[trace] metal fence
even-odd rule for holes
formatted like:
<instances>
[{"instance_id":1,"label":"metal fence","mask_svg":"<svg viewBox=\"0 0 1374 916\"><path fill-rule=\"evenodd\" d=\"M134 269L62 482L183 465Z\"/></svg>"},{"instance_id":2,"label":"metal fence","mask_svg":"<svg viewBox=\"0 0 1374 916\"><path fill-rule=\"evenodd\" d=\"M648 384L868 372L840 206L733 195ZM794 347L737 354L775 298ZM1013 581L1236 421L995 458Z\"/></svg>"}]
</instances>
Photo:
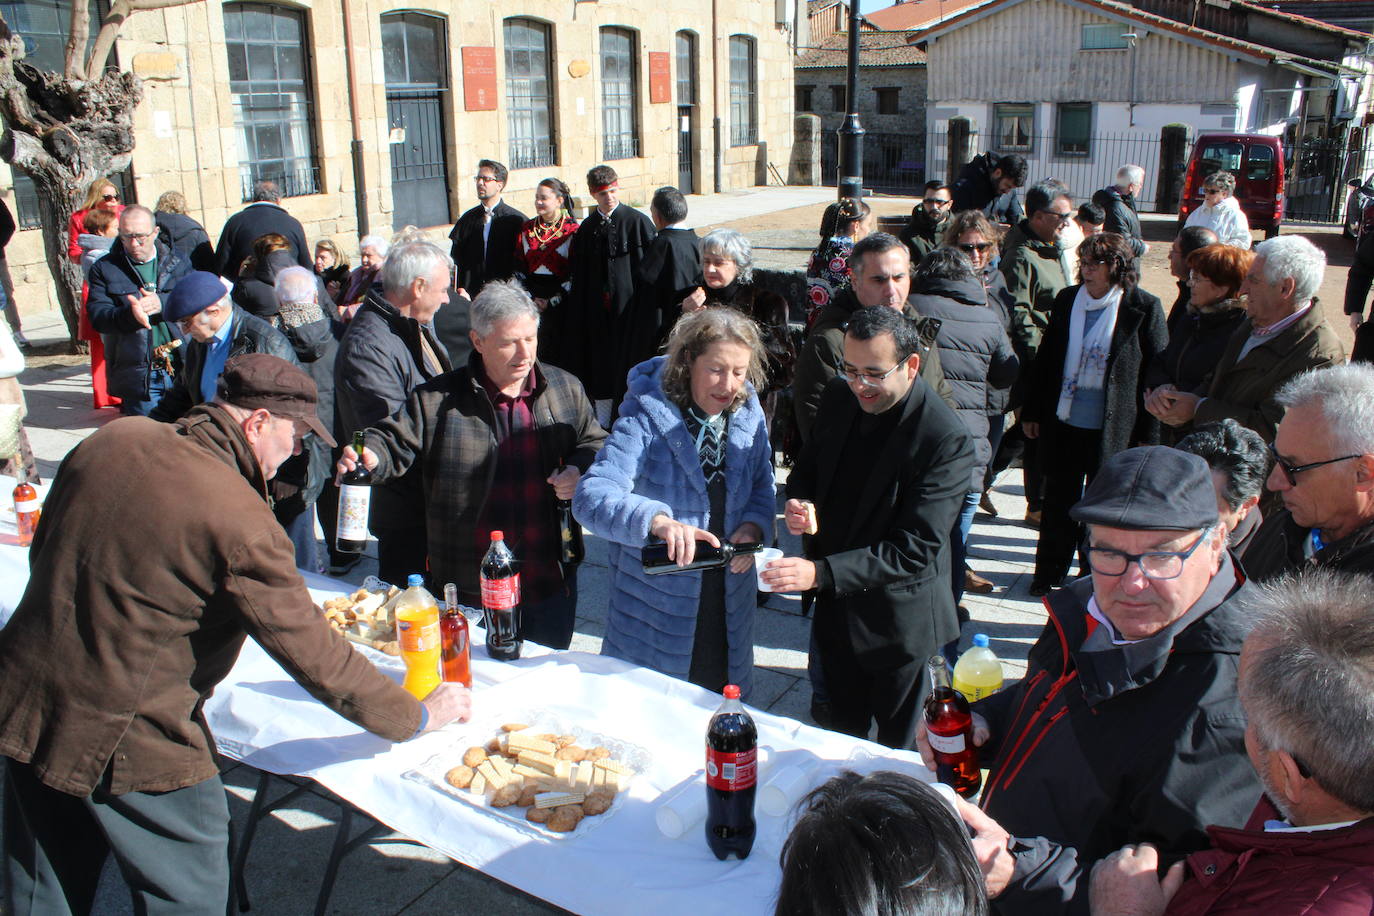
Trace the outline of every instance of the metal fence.
<instances>
[{"instance_id":1,"label":"metal fence","mask_svg":"<svg viewBox=\"0 0 1374 916\"><path fill-rule=\"evenodd\" d=\"M962 149L951 150L951 137L946 131L932 131L922 135L868 133L863 137L864 186L880 193L915 193L929 180L939 179L950 183L957 178L958 165L990 149L996 154L1015 153L1027 159L1029 168L1028 183L1054 177L1068 185L1076 201L1088 200L1096 190L1113 183L1117 169L1124 164L1137 164L1146 170L1145 184L1136 206L1143 211L1154 210L1161 144L1159 134L1143 131L1081 136L1071 140L1047 135L1020 136L1014 145L994 145L976 132L968 135ZM822 137L822 173L825 184L835 186L838 173L838 135L831 131ZM956 167L951 169L951 153Z\"/></svg>"},{"instance_id":2,"label":"metal fence","mask_svg":"<svg viewBox=\"0 0 1374 916\"><path fill-rule=\"evenodd\" d=\"M1347 182L1354 179L1365 182L1374 178L1372 163L1374 150L1362 143L1363 139L1357 132L1348 139L1305 138L1297 144L1285 141L1284 150L1286 184L1285 195L1285 220L1292 222L1324 223L1341 222L1347 219L1346 209L1350 192Z\"/></svg>"}]
</instances>

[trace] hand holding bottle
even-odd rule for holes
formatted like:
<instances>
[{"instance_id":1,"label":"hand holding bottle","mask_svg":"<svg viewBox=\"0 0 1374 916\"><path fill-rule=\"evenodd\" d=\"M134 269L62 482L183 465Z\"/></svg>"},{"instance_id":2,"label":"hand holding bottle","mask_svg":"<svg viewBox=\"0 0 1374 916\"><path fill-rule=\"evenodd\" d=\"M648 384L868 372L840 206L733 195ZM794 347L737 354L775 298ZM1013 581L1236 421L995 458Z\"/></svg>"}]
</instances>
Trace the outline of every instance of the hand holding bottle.
<instances>
[{"instance_id":1,"label":"hand holding bottle","mask_svg":"<svg viewBox=\"0 0 1374 916\"><path fill-rule=\"evenodd\" d=\"M935 759L928 737L926 724L922 718L918 723L915 739L916 747L921 756L923 762L933 773L936 769ZM971 712L972 724L972 739L975 747L980 747L990 739L990 730L986 718L975 712Z\"/></svg>"},{"instance_id":2,"label":"hand holding bottle","mask_svg":"<svg viewBox=\"0 0 1374 916\"><path fill-rule=\"evenodd\" d=\"M358 453L350 446L345 446L341 452L341 456L336 465L336 475L335 482L337 485L342 477L353 470L357 466L359 459ZM378 461L376 454L364 446L362 450L361 460L364 467L370 471L376 468Z\"/></svg>"},{"instance_id":3,"label":"hand holding bottle","mask_svg":"<svg viewBox=\"0 0 1374 916\"><path fill-rule=\"evenodd\" d=\"M651 520L650 534L662 540L667 546L669 559L681 567L690 564L695 556L697 540L702 540L717 548L721 546L718 538L709 531L679 522L661 513Z\"/></svg>"},{"instance_id":4,"label":"hand holding bottle","mask_svg":"<svg viewBox=\"0 0 1374 916\"><path fill-rule=\"evenodd\" d=\"M565 466L550 475L546 480L554 489L555 497L559 500L571 500L575 494L576 488L581 475L577 467Z\"/></svg>"}]
</instances>

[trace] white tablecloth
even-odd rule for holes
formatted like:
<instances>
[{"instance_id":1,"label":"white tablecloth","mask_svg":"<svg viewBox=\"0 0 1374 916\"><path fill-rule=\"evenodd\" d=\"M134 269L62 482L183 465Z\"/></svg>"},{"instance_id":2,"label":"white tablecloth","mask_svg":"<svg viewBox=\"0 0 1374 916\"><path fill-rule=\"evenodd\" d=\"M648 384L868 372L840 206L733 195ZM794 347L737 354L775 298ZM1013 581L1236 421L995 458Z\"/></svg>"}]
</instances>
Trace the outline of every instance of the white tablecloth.
<instances>
[{"instance_id":1,"label":"white tablecloth","mask_svg":"<svg viewBox=\"0 0 1374 916\"><path fill-rule=\"evenodd\" d=\"M486 659L480 629L474 632L474 714L471 724L455 724L406 743L392 744L360 729L312 699L252 639L247 642L235 667L204 707L221 752L263 770L310 777L390 827L457 860L579 914L771 914L779 878L778 855L792 819L757 812L758 836L749 859L717 861L707 847L700 823L674 841L661 835L654 820L663 793L694 779L689 791L706 791L696 772L704 763L704 732L720 698L694 686L608 657L548 650L526 643L526 657L511 664ZM490 738L492 723L542 714L645 748L651 761L615 809L593 828L557 840L543 836L403 776L439 753L461 757L462 749ZM818 785L848 761L856 770L897 769L928 778L915 753L898 752L753 709L761 744L774 748L774 772L796 765L810 768L807 785ZM26 550L0 543L0 602L12 609L27 577ZM339 593L343 585L316 575L306 577L317 600ZM400 660L359 647L378 667L401 679Z\"/></svg>"}]
</instances>

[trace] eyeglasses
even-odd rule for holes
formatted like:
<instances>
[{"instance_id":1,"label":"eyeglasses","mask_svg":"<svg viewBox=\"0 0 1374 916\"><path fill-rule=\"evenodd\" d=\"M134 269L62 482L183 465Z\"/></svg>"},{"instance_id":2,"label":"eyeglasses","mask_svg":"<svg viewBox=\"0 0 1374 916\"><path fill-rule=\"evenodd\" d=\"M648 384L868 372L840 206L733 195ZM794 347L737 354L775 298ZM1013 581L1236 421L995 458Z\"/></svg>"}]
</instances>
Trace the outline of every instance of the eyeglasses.
<instances>
[{"instance_id":1,"label":"eyeglasses","mask_svg":"<svg viewBox=\"0 0 1374 916\"><path fill-rule=\"evenodd\" d=\"M1205 195L1218 194L1222 193L1222 190L1218 188L1204 188L1203 193Z\"/></svg>"},{"instance_id":2,"label":"eyeglasses","mask_svg":"<svg viewBox=\"0 0 1374 916\"><path fill-rule=\"evenodd\" d=\"M971 254L977 252L981 253L991 248L992 242L980 242L982 243L958 244L956 247L961 251L967 254Z\"/></svg>"},{"instance_id":3,"label":"eyeglasses","mask_svg":"<svg viewBox=\"0 0 1374 916\"><path fill-rule=\"evenodd\" d=\"M1088 546L1086 550L1089 567L1096 573L1108 576L1120 576L1126 573L1131 563L1135 563L1145 577L1154 580L1169 580L1177 578L1182 572L1186 561L1208 537L1216 526L1209 526L1203 530L1194 544L1185 551L1155 551L1133 554L1109 548Z\"/></svg>"},{"instance_id":4,"label":"eyeglasses","mask_svg":"<svg viewBox=\"0 0 1374 916\"><path fill-rule=\"evenodd\" d=\"M474 176L474 181L481 183L495 183L500 180L494 176L476 175L478 176Z\"/></svg>"},{"instance_id":5,"label":"eyeglasses","mask_svg":"<svg viewBox=\"0 0 1374 916\"><path fill-rule=\"evenodd\" d=\"M1071 211L1060 212L1048 210L1041 210L1040 213L1047 214L1057 219L1058 222L1063 223L1067 222L1072 218L1073 212Z\"/></svg>"},{"instance_id":6,"label":"eyeglasses","mask_svg":"<svg viewBox=\"0 0 1374 916\"><path fill-rule=\"evenodd\" d=\"M896 370L907 362L904 358L890 369L880 374L864 373L855 370L851 372L844 367L838 372L838 376L849 383L857 383L866 387L878 387Z\"/></svg>"},{"instance_id":7,"label":"eyeglasses","mask_svg":"<svg viewBox=\"0 0 1374 916\"><path fill-rule=\"evenodd\" d=\"M118 233L122 239L139 243L146 242L155 235L152 231L147 233Z\"/></svg>"},{"instance_id":8,"label":"eyeglasses","mask_svg":"<svg viewBox=\"0 0 1374 916\"><path fill-rule=\"evenodd\" d=\"M952 200L948 200L932 198L924 198L923 203L928 206L934 205L935 206L946 206L952 203Z\"/></svg>"},{"instance_id":9,"label":"eyeglasses","mask_svg":"<svg viewBox=\"0 0 1374 916\"><path fill-rule=\"evenodd\" d=\"M120 196L117 194L104 194L101 199L104 201L116 201L120 200Z\"/></svg>"},{"instance_id":10,"label":"eyeglasses","mask_svg":"<svg viewBox=\"0 0 1374 916\"><path fill-rule=\"evenodd\" d=\"M1279 455L1275 448L1275 444L1271 442L1267 447L1277 466L1282 470L1286 480L1290 486L1296 487L1298 483L1296 476L1300 473L1326 465L1362 457L1359 453L1295 466Z\"/></svg>"}]
</instances>

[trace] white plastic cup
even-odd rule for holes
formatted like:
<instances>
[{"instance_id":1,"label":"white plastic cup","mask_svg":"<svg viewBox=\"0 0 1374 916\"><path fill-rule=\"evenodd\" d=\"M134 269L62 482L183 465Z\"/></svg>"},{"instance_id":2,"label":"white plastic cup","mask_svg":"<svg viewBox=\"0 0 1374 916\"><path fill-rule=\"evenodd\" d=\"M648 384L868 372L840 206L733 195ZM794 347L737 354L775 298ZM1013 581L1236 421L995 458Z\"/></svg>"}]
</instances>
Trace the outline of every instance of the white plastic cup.
<instances>
[{"instance_id":1,"label":"white plastic cup","mask_svg":"<svg viewBox=\"0 0 1374 916\"><path fill-rule=\"evenodd\" d=\"M773 588L763 580L762 573L769 562L783 558L783 550L776 548L763 548L754 554L758 591L765 592L773 592Z\"/></svg>"}]
</instances>

